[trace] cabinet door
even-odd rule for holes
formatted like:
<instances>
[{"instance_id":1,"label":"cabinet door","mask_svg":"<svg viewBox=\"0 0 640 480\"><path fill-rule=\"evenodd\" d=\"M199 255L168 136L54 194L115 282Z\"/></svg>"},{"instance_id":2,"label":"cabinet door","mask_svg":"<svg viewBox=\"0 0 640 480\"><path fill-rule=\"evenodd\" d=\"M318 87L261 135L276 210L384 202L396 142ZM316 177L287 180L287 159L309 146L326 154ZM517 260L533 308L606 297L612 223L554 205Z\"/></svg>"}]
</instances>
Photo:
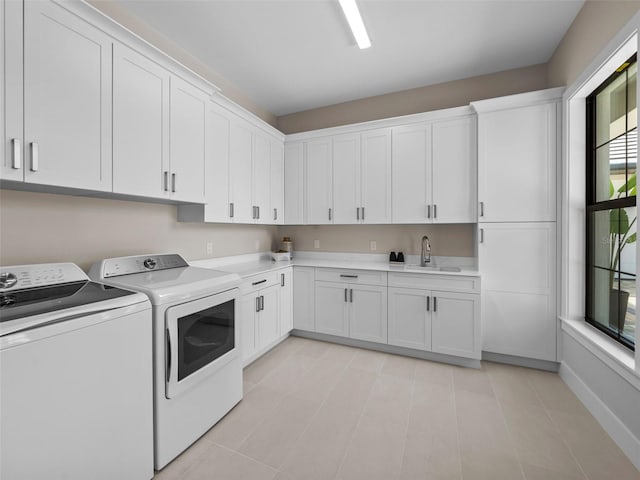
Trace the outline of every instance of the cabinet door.
<instances>
[{"instance_id":1,"label":"cabinet door","mask_svg":"<svg viewBox=\"0 0 640 480\"><path fill-rule=\"evenodd\" d=\"M536 222L532 223L506 223L480 224L479 268L482 273L482 322L483 350L498 353L552 361L556 361L556 329L557 323L555 289L556 275L556 246L555 223Z\"/></svg>"},{"instance_id":2,"label":"cabinet door","mask_svg":"<svg viewBox=\"0 0 640 480\"><path fill-rule=\"evenodd\" d=\"M279 289L279 285L274 285L257 293L260 298L260 311L256 318L256 339L258 350L262 350L276 341L279 337L278 301Z\"/></svg>"},{"instance_id":3,"label":"cabinet door","mask_svg":"<svg viewBox=\"0 0 640 480\"><path fill-rule=\"evenodd\" d=\"M480 296L475 294L469 294L432 291L432 352L476 359L481 359L480 328Z\"/></svg>"},{"instance_id":4,"label":"cabinet door","mask_svg":"<svg viewBox=\"0 0 640 480\"><path fill-rule=\"evenodd\" d=\"M429 185L431 168L430 161L430 127L423 125L396 127L392 129L392 217L393 223L424 223L431 218L427 215L431 197Z\"/></svg>"},{"instance_id":5,"label":"cabinet door","mask_svg":"<svg viewBox=\"0 0 640 480\"><path fill-rule=\"evenodd\" d=\"M392 345L429 351L431 350L431 306L430 291L424 290L397 288L388 288L389 313L388 324L388 343Z\"/></svg>"},{"instance_id":6,"label":"cabinet door","mask_svg":"<svg viewBox=\"0 0 640 480\"><path fill-rule=\"evenodd\" d=\"M282 142L275 140L270 140L270 211L265 213L265 221L267 218L267 213L270 217L268 223L275 224L284 224L284 218L284 150Z\"/></svg>"},{"instance_id":7,"label":"cabinet door","mask_svg":"<svg viewBox=\"0 0 640 480\"><path fill-rule=\"evenodd\" d=\"M432 127L432 200L433 205L432 214L433 221L439 223L476 223L477 196L476 189L477 184L476 127L474 117L468 117L434 123Z\"/></svg>"},{"instance_id":8,"label":"cabinet door","mask_svg":"<svg viewBox=\"0 0 640 480\"><path fill-rule=\"evenodd\" d=\"M4 29L0 39L0 141L2 141L2 149L0 157L0 178L18 181L24 181L24 171L23 109L23 3L18 1L3 1L0 5L0 25Z\"/></svg>"},{"instance_id":9,"label":"cabinet door","mask_svg":"<svg viewBox=\"0 0 640 480\"><path fill-rule=\"evenodd\" d=\"M230 196L232 205L233 217L233 221L237 223L250 223L254 222L253 215L252 192L252 132L249 125L238 119L234 119L231 123L229 160L230 180Z\"/></svg>"},{"instance_id":10,"label":"cabinet door","mask_svg":"<svg viewBox=\"0 0 640 480\"><path fill-rule=\"evenodd\" d=\"M205 169L206 213L206 222L230 222L229 175L229 157L230 113L221 107L211 103L207 119L207 143Z\"/></svg>"},{"instance_id":11,"label":"cabinet door","mask_svg":"<svg viewBox=\"0 0 640 480\"><path fill-rule=\"evenodd\" d=\"M380 343L387 343L387 286L353 285L349 284L349 306L350 310L349 319L349 336L352 338Z\"/></svg>"},{"instance_id":12,"label":"cabinet door","mask_svg":"<svg viewBox=\"0 0 640 480\"><path fill-rule=\"evenodd\" d=\"M51 1L24 2L24 121L26 161L25 182L102 191L112 191L111 131L112 121L112 43L107 35Z\"/></svg>"},{"instance_id":13,"label":"cabinet door","mask_svg":"<svg viewBox=\"0 0 640 480\"><path fill-rule=\"evenodd\" d=\"M279 318L280 324L279 331L281 337L288 335L293 327L293 296L292 273L292 269L289 268L280 272L279 305Z\"/></svg>"},{"instance_id":14,"label":"cabinet door","mask_svg":"<svg viewBox=\"0 0 640 480\"><path fill-rule=\"evenodd\" d=\"M328 224L332 223L332 180L331 139L322 139L306 142L305 146L305 224Z\"/></svg>"},{"instance_id":15,"label":"cabinet door","mask_svg":"<svg viewBox=\"0 0 640 480\"><path fill-rule=\"evenodd\" d=\"M270 162L271 146L268 138L258 133L254 133L252 141L252 205L256 207L255 212L255 223L272 223L272 215L270 211Z\"/></svg>"},{"instance_id":16,"label":"cabinet door","mask_svg":"<svg viewBox=\"0 0 640 480\"><path fill-rule=\"evenodd\" d=\"M339 336L349 336L348 312L348 284L337 284L326 282L315 282L315 296L316 304L315 313L315 331L322 333Z\"/></svg>"},{"instance_id":17,"label":"cabinet door","mask_svg":"<svg viewBox=\"0 0 640 480\"><path fill-rule=\"evenodd\" d=\"M173 199L187 202L204 203L205 193L206 120L208 105L208 97L202 92L178 77L171 77L171 119L170 126L171 172L170 185Z\"/></svg>"},{"instance_id":18,"label":"cabinet door","mask_svg":"<svg viewBox=\"0 0 640 480\"><path fill-rule=\"evenodd\" d=\"M315 331L315 269L312 267L294 267L293 272L293 325L295 329L310 331Z\"/></svg>"},{"instance_id":19,"label":"cabinet door","mask_svg":"<svg viewBox=\"0 0 640 480\"><path fill-rule=\"evenodd\" d=\"M304 171L304 167L303 144L299 142L285 145L284 152L284 223L288 225L304 224L304 184L305 180Z\"/></svg>"},{"instance_id":20,"label":"cabinet door","mask_svg":"<svg viewBox=\"0 0 640 480\"><path fill-rule=\"evenodd\" d=\"M360 134L355 134L334 137L332 141L332 170L333 178L332 182L333 194L333 223L340 224L352 224L360 222L360 178Z\"/></svg>"},{"instance_id":21,"label":"cabinet door","mask_svg":"<svg viewBox=\"0 0 640 480\"><path fill-rule=\"evenodd\" d=\"M169 91L170 75L168 71L129 48L115 43L113 54L113 192L159 198L169 196Z\"/></svg>"},{"instance_id":22,"label":"cabinet door","mask_svg":"<svg viewBox=\"0 0 640 480\"><path fill-rule=\"evenodd\" d=\"M391 172L391 129L381 129L362 133L361 138L361 159L360 163L361 219L363 223L372 224L386 224L391 223L391 201L392 197L391 182L392 177Z\"/></svg>"},{"instance_id":23,"label":"cabinet door","mask_svg":"<svg viewBox=\"0 0 640 480\"><path fill-rule=\"evenodd\" d=\"M242 353L243 364L256 353L257 349L255 329L255 318L257 314L257 303L255 294L242 296L241 302L240 325L239 324Z\"/></svg>"},{"instance_id":24,"label":"cabinet door","mask_svg":"<svg viewBox=\"0 0 640 480\"><path fill-rule=\"evenodd\" d=\"M556 102L479 114L478 119L478 186L479 201L483 203L479 220L483 222L534 221L554 221L556 214L556 128Z\"/></svg>"}]
</instances>

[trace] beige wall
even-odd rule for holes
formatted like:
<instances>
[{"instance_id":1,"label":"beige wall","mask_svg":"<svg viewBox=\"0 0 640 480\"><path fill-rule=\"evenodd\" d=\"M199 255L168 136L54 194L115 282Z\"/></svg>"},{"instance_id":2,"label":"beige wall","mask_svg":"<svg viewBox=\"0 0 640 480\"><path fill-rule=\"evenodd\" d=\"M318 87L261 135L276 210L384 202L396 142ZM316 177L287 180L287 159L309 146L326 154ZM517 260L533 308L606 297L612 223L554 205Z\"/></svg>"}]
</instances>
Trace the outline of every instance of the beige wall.
<instances>
[{"instance_id":1,"label":"beige wall","mask_svg":"<svg viewBox=\"0 0 640 480\"><path fill-rule=\"evenodd\" d=\"M0 190L0 265L57 262L74 262L87 269L95 261L109 257L149 253L172 252L181 254L189 260L255 252L255 241L259 242L259 251L269 251L276 238L276 227L252 225L219 225L211 224L177 223L176 206L146 203L4 190ZM206 242L213 242L213 255L206 255Z\"/></svg>"},{"instance_id":2,"label":"beige wall","mask_svg":"<svg viewBox=\"0 0 640 480\"><path fill-rule=\"evenodd\" d=\"M366 121L467 105L472 101L542 89L547 88L547 73L546 64L528 67L480 76L383 95L367 98L278 117L278 129L288 134Z\"/></svg>"},{"instance_id":3,"label":"beige wall","mask_svg":"<svg viewBox=\"0 0 640 480\"><path fill-rule=\"evenodd\" d=\"M548 64L548 80L549 86L570 86L582 72L586 69L596 56L621 29L640 9L640 0L616 0L594 1L588 0L580 11L550 60Z\"/></svg>"},{"instance_id":4,"label":"beige wall","mask_svg":"<svg viewBox=\"0 0 640 480\"><path fill-rule=\"evenodd\" d=\"M135 17L131 15L115 2L108 0L87 0L87 2L100 11L160 50L167 54L221 89L224 95L273 126L277 126L277 120L275 116L246 95L227 80L195 57Z\"/></svg>"},{"instance_id":5,"label":"beige wall","mask_svg":"<svg viewBox=\"0 0 640 480\"><path fill-rule=\"evenodd\" d=\"M421 239L423 235L428 235L432 246L432 255L443 256L474 256L474 225L455 224L457 225L343 225L317 226L284 226L278 228L279 240L284 236L292 237L294 251L315 251L369 253L387 253L391 251L402 251L406 254L419 254L421 247ZM377 251L370 251L370 241L377 241ZM314 249L314 239L320 240L320 249Z\"/></svg>"}]
</instances>

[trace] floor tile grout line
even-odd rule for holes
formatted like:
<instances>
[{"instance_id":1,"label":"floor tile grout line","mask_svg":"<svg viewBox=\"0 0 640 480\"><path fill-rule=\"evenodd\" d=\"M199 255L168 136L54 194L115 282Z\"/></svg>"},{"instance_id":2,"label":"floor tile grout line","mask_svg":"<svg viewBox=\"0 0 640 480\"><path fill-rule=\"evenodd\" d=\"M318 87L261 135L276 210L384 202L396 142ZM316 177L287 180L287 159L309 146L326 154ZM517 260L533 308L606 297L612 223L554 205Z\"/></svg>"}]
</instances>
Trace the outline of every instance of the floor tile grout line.
<instances>
[{"instance_id":1,"label":"floor tile grout line","mask_svg":"<svg viewBox=\"0 0 640 480\"><path fill-rule=\"evenodd\" d=\"M567 448L579 469L584 479L589 479L583 467L576 456L573 450L564 437L562 431L557 423L551 414L549 409L546 404L543 400L538 389L535 384L531 379L532 375L530 373L527 377L527 382L533 389L546 416L548 417L558 433L560 438L563 443ZM549 373L553 375L557 375L559 379L560 378L558 373Z\"/></svg>"},{"instance_id":2,"label":"floor tile grout line","mask_svg":"<svg viewBox=\"0 0 640 480\"><path fill-rule=\"evenodd\" d=\"M259 460L249 456L243 453L226 446L213 442L215 445L234 454L236 454L242 457L257 463L263 466L267 467L271 470L273 470L277 475L278 469Z\"/></svg>"},{"instance_id":3,"label":"floor tile grout line","mask_svg":"<svg viewBox=\"0 0 640 480\"><path fill-rule=\"evenodd\" d=\"M363 405L359 415L355 426L352 432L348 443L346 447L336 473L333 479L337 479L340 475L345 460L353 442L356 433L364 415L366 407L369 402L373 388L378 379L382 371L382 367L377 375L376 373L376 378L369 389L366 400Z\"/></svg>"},{"instance_id":4,"label":"floor tile grout line","mask_svg":"<svg viewBox=\"0 0 640 480\"><path fill-rule=\"evenodd\" d=\"M459 475L460 480L464 480L464 475L462 461L462 452L460 438L460 432L459 423L457 402L457 398L455 386L455 382L453 376L453 372L451 372L451 382L453 398L454 413L456 424L456 440L458 447L458 461L460 469L460 477Z\"/></svg>"},{"instance_id":5,"label":"floor tile grout line","mask_svg":"<svg viewBox=\"0 0 640 480\"><path fill-rule=\"evenodd\" d=\"M501 402L496 392L493 381L488 373L486 373L490 386L499 409L501 418L508 433L509 437L511 441L512 448L516 456L522 477L523 480L526 480L526 477L521 456L516 447L516 444L513 433L510 428Z\"/></svg>"},{"instance_id":6,"label":"floor tile grout line","mask_svg":"<svg viewBox=\"0 0 640 480\"><path fill-rule=\"evenodd\" d=\"M414 377L412 380L411 401L409 407L406 421L404 437L404 443L401 455L400 471L398 475L402 475L405 459L405 455L407 446L409 429L409 425L411 417L411 413L413 409L415 398L416 385L415 372L415 367L414 370Z\"/></svg>"}]
</instances>

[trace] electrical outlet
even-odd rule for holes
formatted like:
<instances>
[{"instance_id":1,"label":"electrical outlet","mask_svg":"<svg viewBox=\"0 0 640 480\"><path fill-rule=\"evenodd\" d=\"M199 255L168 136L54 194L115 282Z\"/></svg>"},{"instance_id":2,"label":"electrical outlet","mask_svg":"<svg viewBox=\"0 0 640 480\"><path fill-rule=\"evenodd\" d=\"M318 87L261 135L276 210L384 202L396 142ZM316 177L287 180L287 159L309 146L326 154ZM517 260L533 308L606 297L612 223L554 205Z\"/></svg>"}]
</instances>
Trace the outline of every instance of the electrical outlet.
<instances>
[{"instance_id":1,"label":"electrical outlet","mask_svg":"<svg viewBox=\"0 0 640 480\"><path fill-rule=\"evenodd\" d=\"M255 242L255 250L258 251L259 251L260 247L260 243L259 239L256 239Z\"/></svg>"},{"instance_id":2,"label":"electrical outlet","mask_svg":"<svg viewBox=\"0 0 640 480\"><path fill-rule=\"evenodd\" d=\"M314 247L315 249L319 249L320 247L320 241L317 239L315 239L314 242Z\"/></svg>"},{"instance_id":3,"label":"electrical outlet","mask_svg":"<svg viewBox=\"0 0 640 480\"><path fill-rule=\"evenodd\" d=\"M213 242L207 242L206 245L206 252L209 256L210 255L213 253Z\"/></svg>"},{"instance_id":4,"label":"electrical outlet","mask_svg":"<svg viewBox=\"0 0 640 480\"><path fill-rule=\"evenodd\" d=\"M371 240L373 241L370 241L370 250L372 251L376 251L377 249L377 242L375 240Z\"/></svg>"}]
</instances>

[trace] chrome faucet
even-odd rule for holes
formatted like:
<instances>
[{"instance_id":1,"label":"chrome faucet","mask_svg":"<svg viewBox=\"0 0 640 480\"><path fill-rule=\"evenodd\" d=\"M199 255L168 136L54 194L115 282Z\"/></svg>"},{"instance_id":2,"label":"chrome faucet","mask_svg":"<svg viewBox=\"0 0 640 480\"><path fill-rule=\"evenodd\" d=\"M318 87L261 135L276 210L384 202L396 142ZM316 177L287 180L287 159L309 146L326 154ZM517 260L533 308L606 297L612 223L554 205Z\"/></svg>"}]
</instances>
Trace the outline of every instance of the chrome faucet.
<instances>
[{"instance_id":1,"label":"chrome faucet","mask_svg":"<svg viewBox=\"0 0 640 480\"><path fill-rule=\"evenodd\" d=\"M427 266L431 261L431 247L430 242L428 236L422 236L421 257L420 266Z\"/></svg>"}]
</instances>

